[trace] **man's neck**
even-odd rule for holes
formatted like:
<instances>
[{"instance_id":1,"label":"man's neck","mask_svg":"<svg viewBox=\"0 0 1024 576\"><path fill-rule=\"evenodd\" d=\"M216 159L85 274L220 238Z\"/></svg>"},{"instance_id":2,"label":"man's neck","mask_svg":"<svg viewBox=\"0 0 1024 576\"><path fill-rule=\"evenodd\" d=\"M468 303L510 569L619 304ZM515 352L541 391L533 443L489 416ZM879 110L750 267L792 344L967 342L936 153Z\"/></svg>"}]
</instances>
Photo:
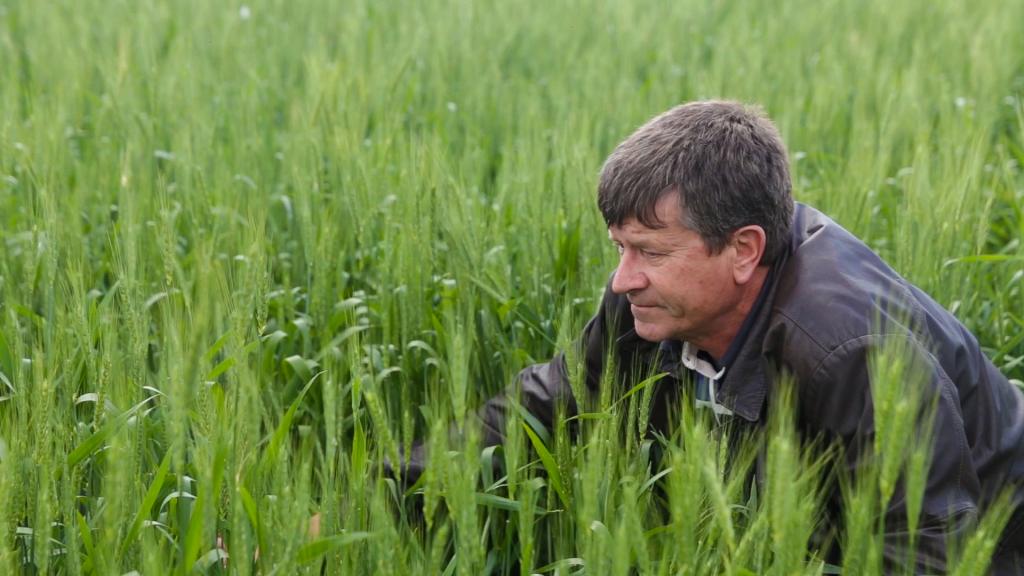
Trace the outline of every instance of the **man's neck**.
<instances>
[{"instance_id":1,"label":"man's neck","mask_svg":"<svg viewBox=\"0 0 1024 576\"><path fill-rule=\"evenodd\" d=\"M719 331L719 335L705 342L693 342L692 344L708 354L717 362L721 361L726 355L734 340L739 336L745 321L753 309L769 275L771 268L767 266L758 266L749 282L745 284L733 311L724 321L724 328Z\"/></svg>"}]
</instances>

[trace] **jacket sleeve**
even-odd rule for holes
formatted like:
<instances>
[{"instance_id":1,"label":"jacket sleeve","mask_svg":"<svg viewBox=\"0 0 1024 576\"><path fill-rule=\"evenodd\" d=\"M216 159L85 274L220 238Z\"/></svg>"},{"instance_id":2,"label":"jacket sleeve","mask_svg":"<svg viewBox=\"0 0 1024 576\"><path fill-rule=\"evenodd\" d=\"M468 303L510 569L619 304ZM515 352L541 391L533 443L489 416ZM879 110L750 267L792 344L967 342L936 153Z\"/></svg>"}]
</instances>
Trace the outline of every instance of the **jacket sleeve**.
<instances>
[{"instance_id":1,"label":"jacket sleeve","mask_svg":"<svg viewBox=\"0 0 1024 576\"><path fill-rule=\"evenodd\" d=\"M547 427L551 425L559 405L564 405L567 417L576 414L577 406L569 381L566 353L559 353L551 361L529 366L520 371L513 383L504 391L486 402L476 413L475 418L482 432L482 446L500 445L504 439L505 423L515 401ZM633 325L627 301L611 292L609 282L598 311L585 326L581 337L574 345L583 365L586 390L596 392L599 388L606 356L617 338L633 330ZM425 468L427 459L423 444L418 442L411 448L409 460L398 467L403 484L414 484ZM394 475L395 467L386 461L385 471Z\"/></svg>"},{"instance_id":2,"label":"jacket sleeve","mask_svg":"<svg viewBox=\"0 0 1024 576\"><path fill-rule=\"evenodd\" d=\"M903 334L876 334L853 339L829 352L812 375L809 388L801 392L801 411L809 427L840 443L843 447L847 477L854 480L877 460L872 455L879 425L875 417L883 411L876 404L886 393L877 388L873 396L871 382L872 355L884 350L901 352L905 363L901 378L877 386L896 386L888 394L889 402L915 396L907 393L914 386L918 392L918 409L911 409L906 418L914 419L900 445L904 447L913 446L916 438L930 458L916 531L917 570L946 571L946 541L963 537L972 530L978 514L979 480L973 465L956 387L939 363L914 337ZM907 517L907 496L901 472L892 497L886 506L883 560L887 568L903 567L906 563L910 538ZM833 510L843 510L841 492L836 489L829 504ZM900 451L886 450L886 458ZM930 430L930 439L922 437Z\"/></svg>"}]
</instances>

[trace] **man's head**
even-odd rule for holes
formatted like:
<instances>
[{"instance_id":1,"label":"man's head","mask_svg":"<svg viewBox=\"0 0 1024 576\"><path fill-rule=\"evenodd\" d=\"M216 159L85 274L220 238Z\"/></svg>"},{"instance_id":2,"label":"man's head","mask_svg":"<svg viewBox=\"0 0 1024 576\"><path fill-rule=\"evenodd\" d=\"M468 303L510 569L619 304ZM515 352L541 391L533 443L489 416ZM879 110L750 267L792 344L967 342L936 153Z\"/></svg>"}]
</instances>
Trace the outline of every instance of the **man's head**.
<instances>
[{"instance_id":1,"label":"man's head","mask_svg":"<svg viewBox=\"0 0 1024 576\"><path fill-rule=\"evenodd\" d=\"M714 254L722 249L733 231L748 225L761 226L767 238L762 264L770 264L784 252L788 243L793 204L786 150L775 126L759 109L728 101L701 101L677 106L647 122L616 148L606 161L601 173L598 191L599 207L608 225L621 225L631 217L652 228L662 224L655 220L655 204L665 194L675 194L682 210L683 225L698 233Z\"/></svg>"},{"instance_id":2,"label":"man's head","mask_svg":"<svg viewBox=\"0 0 1024 576\"><path fill-rule=\"evenodd\" d=\"M785 149L773 124L758 111L732 102L696 102L675 108L649 121L615 149L602 170L599 188L599 205L609 227L609 234L620 250L621 259L611 286L614 292L628 295L637 334L648 340L680 339L689 341L717 356L723 354L756 300L769 266L786 250L793 204Z\"/></svg>"}]
</instances>

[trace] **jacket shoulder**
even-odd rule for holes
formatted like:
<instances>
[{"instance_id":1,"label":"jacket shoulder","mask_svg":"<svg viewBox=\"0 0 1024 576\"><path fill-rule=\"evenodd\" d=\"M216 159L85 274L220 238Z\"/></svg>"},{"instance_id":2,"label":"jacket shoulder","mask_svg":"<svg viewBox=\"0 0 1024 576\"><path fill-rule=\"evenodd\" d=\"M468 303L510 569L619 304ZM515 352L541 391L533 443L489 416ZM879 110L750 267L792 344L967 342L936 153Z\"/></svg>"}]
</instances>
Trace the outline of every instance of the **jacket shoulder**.
<instances>
[{"instance_id":1,"label":"jacket shoulder","mask_svg":"<svg viewBox=\"0 0 1024 576\"><path fill-rule=\"evenodd\" d=\"M779 282L772 306L772 327L784 340L776 343L803 357L804 370L813 368L828 356L867 337L888 334L910 334L923 324L924 314L907 282L866 245L834 221L813 208L800 205L795 218L791 250L781 269Z\"/></svg>"}]
</instances>

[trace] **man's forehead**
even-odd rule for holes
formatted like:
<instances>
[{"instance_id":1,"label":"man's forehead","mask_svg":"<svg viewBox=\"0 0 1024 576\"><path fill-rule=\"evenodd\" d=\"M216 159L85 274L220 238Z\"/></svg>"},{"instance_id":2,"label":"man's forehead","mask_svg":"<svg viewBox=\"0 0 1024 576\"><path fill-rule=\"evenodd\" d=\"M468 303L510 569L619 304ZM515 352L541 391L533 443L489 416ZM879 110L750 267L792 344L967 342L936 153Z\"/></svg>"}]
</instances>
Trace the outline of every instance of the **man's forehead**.
<instances>
[{"instance_id":1,"label":"man's forehead","mask_svg":"<svg viewBox=\"0 0 1024 576\"><path fill-rule=\"evenodd\" d=\"M613 240L619 239L624 236L628 236L632 237L649 235L655 233L659 230L665 229L664 227L658 228L652 228L645 225L635 218L630 218L618 225L614 224L608 226L608 237Z\"/></svg>"},{"instance_id":2,"label":"man's forehead","mask_svg":"<svg viewBox=\"0 0 1024 576\"><path fill-rule=\"evenodd\" d=\"M613 224L608 226L607 233L610 240L620 242L627 240L631 243L648 242L663 242L686 241L692 232L677 221L665 223L656 228L649 227L633 217L618 225Z\"/></svg>"},{"instance_id":3,"label":"man's forehead","mask_svg":"<svg viewBox=\"0 0 1024 576\"><path fill-rule=\"evenodd\" d=\"M664 228L683 221L683 212L678 194L670 192L662 195L652 207L650 211L644 211L642 217L635 213L622 221L622 224L632 221L639 221L649 228L656 229Z\"/></svg>"}]
</instances>

